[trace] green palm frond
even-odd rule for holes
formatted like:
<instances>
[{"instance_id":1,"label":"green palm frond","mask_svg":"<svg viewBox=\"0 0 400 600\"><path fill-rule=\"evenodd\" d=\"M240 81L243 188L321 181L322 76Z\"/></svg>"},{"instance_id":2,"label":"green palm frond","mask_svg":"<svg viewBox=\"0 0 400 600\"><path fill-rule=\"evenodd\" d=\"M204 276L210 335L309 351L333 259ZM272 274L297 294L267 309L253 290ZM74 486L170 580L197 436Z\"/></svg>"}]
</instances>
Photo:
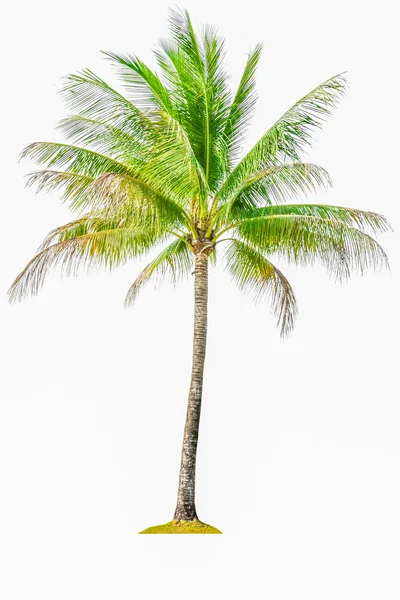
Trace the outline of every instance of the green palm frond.
<instances>
[{"instance_id":1,"label":"green palm frond","mask_svg":"<svg viewBox=\"0 0 400 600\"><path fill-rule=\"evenodd\" d=\"M224 189L232 190L237 189L254 174L273 165L284 163L288 160L301 163L300 152L311 144L313 131L320 128L327 118L332 112L345 92L347 83L342 73L328 80L313 90L288 110L261 138L233 170L224 184Z\"/></svg>"},{"instance_id":2,"label":"green palm frond","mask_svg":"<svg viewBox=\"0 0 400 600\"><path fill-rule=\"evenodd\" d=\"M144 226L150 225L152 228L156 222L181 225L190 227L191 217L184 207L155 190L149 184L129 175L117 173L106 173L94 180L89 190L90 194L90 208L96 212L101 211L101 214L112 216L119 215Z\"/></svg>"},{"instance_id":3,"label":"green palm frond","mask_svg":"<svg viewBox=\"0 0 400 600\"><path fill-rule=\"evenodd\" d=\"M388 267L388 259L381 246L369 235L343 222L321 217L290 214L292 215L276 215L255 217L244 220L238 224L236 230L240 237L261 251L271 255L282 257L295 265L312 266L319 261L327 270L329 275L340 281L349 277L352 272L362 273L369 268L377 270Z\"/></svg>"},{"instance_id":4,"label":"green palm frond","mask_svg":"<svg viewBox=\"0 0 400 600\"><path fill-rule=\"evenodd\" d=\"M83 216L80 218L67 223L55 228L49 232L38 249L38 253L55 244L84 236L90 233L93 233L97 231L101 231L101 224L104 224L103 229L106 230L110 229L110 223L99 219L90 214Z\"/></svg>"},{"instance_id":5,"label":"green palm frond","mask_svg":"<svg viewBox=\"0 0 400 600\"><path fill-rule=\"evenodd\" d=\"M62 192L60 198L61 202L69 202L71 210L78 210L87 203L88 192L94 181L94 177L65 171L42 170L29 173L27 176L26 185L28 187L36 185L36 194L42 191L51 192L56 190Z\"/></svg>"},{"instance_id":6,"label":"green palm frond","mask_svg":"<svg viewBox=\"0 0 400 600\"><path fill-rule=\"evenodd\" d=\"M221 180L226 170L226 150L223 134L230 103L230 96L227 86L228 78L225 71L223 61L225 53L223 41L212 27L206 27L201 40L196 37L188 12L170 10L170 27L173 43L161 43L162 53L157 53L158 60L172 88L171 92L180 104L179 119L187 134L197 158L203 169L209 186L213 190Z\"/></svg>"},{"instance_id":7,"label":"green palm frond","mask_svg":"<svg viewBox=\"0 0 400 600\"><path fill-rule=\"evenodd\" d=\"M111 142L117 141L117 150L122 157L131 156L130 164L146 182L158 180L158 189L171 193L174 185L176 195L193 195L194 190L187 184L193 181L193 151L185 131L175 119L167 112L157 111L149 115L142 112L128 100L91 72L86 70L82 75L70 76L62 91L70 107L94 122L105 121L114 128ZM75 123L78 136L83 125L81 121L78 128ZM125 135L115 136L115 130L121 130ZM126 135L130 137L132 143L128 144ZM69 121L69 131L74 125ZM94 124L89 133L93 134ZM90 127L86 121L86 131Z\"/></svg>"},{"instance_id":8,"label":"green palm frond","mask_svg":"<svg viewBox=\"0 0 400 600\"><path fill-rule=\"evenodd\" d=\"M58 124L57 128L65 135L66 139L77 145L91 149L116 160L126 164L131 168L136 169L142 164L147 152L147 148L142 147L130 134L123 130L98 120L91 119L78 115L72 115L61 120Z\"/></svg>"},{"instance_id":9,"label":"green palm frond","mask_svg":"<svg viewBox=\"0 0 400 600\"><path fill-rule=\"evenodd\" d=\"M108 215L118 213L130 218L135 214L137 218L146 214L170 224L181 224L191 227L191 218L184 208L174 201L153 189L150 185L127 173L115 172L106 172L97 177L92 177L69 172L46 170L29 173L26 186L37 185L36 192L45 191L50 192L56 190L62 190L61 200L69 202L71 209L81 212L84 210L91 209L96 212L101 211Z\"/></svg>"},{"instance_id":10,"label":"green palm frond","mask_svg":"<svg viewBox=\"0 0 400 600\"><path fill-rule=\"evenodd\" d=\"M141 234L136 237L136 244L142 240L144 244L152 245L165 238L172 235L181 239L183 236L179 229L170 227L168 223L159 218L150 222L146 214L144 219L140 219L136 213L132 211L115 211L111 214L111 210L109 214L102 212L96 214L92 212L84 215L80 218L53 229L45 238L38 250L41 251L56 243L62 242L77 238L89 234L112 230L121 230L123 229Z\"/></svg>"},{"instance_id":11,"label":"green palm frond","mask_svg":"<svg viewBox=\"0 0 400 600\"><path fill-rule=\"evenodd\" d=\"M225 132L226 128L226 121L229 114L229 108L231 104L231 95L227 85L229 78L225 69L225 44L223 39L219 37L215 28L207 26L204 31L203 41L204 49L206 109L206 122L209 131L207 163L205 171L208 176L209 185L212 190L216 190L219 184L225 179L229 166Z\"/></svg>"},{"instance_id":12,"label":"green palm frond","mask_svg":"<svg viewBox=\"0 0 400 600\"><path fill-rule=\"evenodd\" d=\"M74 113L97 121L101 121L126 132L139 143L145 144L148 134L152 133L152 124L150 119L120 93L88 69L84 69L81 73L66 76L61 91L61 95L69 109Z\"/></svg>"},{"instance_id":13,"label":"green palm frond","mask_svg":"<svg viewBox=\"0 0 400 600\"><path fill-rule=\"evenodd\" d=\"M11 302L18 302L30 295L35 296L42 287L46 277L51 269L57 266L61 266L63 274L68 276L77 275L80 270L85 268L89 270L94 267L104 267L113 268L121 265L131 258L139 256L147 252L150 247L160 240L160 236L149 230L145 231L125 228L114 228L112 222L109 229L96 229L96 220L88 221L79 225L72 223L68 233L66 226L63 234L60 230L57 235L67 237L69 232L72 237L49 246L40 251L26 266L13 283L9 291L9 298Z\"/></svg>"},{"instance_id":14,"label":"green palm frond","mask_svg":"<svg viewBox=\"0 0 400 600\"><path fill-rule=\"evenodd\" d=\"M198 76L189 57L178 46L173 40L162 40L160 43L160 48L155 50L157 61L161 69L163 78L167 85L178 111L179 117L179 121L186 131L197 158L200 163L203 155L202 148L204 140L204 134L202 130L202 121L203 117L198 99L202 94L200 87Z\"/></svg>"},{"instance_id":15,"label":"green palm frond","mask_svg":"<svg viewBox=\"0 0 400 600\"><path fill-rule=\"evenodd\" d=\"M354 226L361 230L375 234L385 233L392 230L390 223L386 217L378 213L351 208L321 204L285 204L287 205L270 206L262 207L246 214L246 218L277 215L294 215L315 217L342 222L349 226Z\"/></svg>"},{"instance_id":16,"label":"green palm frond","mask_svg":"<svg viewBox=\"0 0 400 600\"><path fill-rule=\"evenodd\" d=\"M194 153L191 144L183 127L167 113L162 112L157 115L155 126L157 135L154 139L154 143L145 163L139 172L142 180L156 186L160 192L188 202L190 207L190 200L195 199L203 211L207 211L207 202L208 188L205 174Z\"/></svg>"},{"instance_id":17,"label":"green palm frond","mask_svg":"<svg viewBox=\"0 0 400 600\"><path fill-rule=\"evenodd\" d=\"M271 303L272 311L276 317L281 330L281 336L286 336L292 331L297 309L295 295L288 281L280 271L257 250L242 241L236 239L232 239L227 242L227 249L225 255L227 270L238 285L240 290L251 293L256 301L266 298Z\"/></svg>"},{"instance_id":18,"label":"green palm frond","mask_svg":"<svg viewBox=\"0 0 400 600\"><path fill-rule=\"evenodd\" d=\"M263 44L258 44L253 51L249 54L247 62L237 90L229 111L225 126L224 133L225 142L230 162L231 163L237 159L240 153L246 131L250 123L254 110L257 99L255 87L255 74L259 61Z\"/></svg>"},{"instance_id":19,"label":"green palm frond","mask_svg":"<svg viewBox=\"0 0 400 600\"><path fill-rule=\"evenodd\" d=\"M20 159L27 158L33 160L39 164L44 164L48 168L52 167L57 168L63 167L72 173L83 175L91 177L96 177L106 172L110 172L125 173L131 175L136 175L135 170L129 165L89 149L62 143L50 142L35 142L24 148L20 155Z\"/></svg>"},{"instance_id":20,"label":"green palm frond","mask_svg":"<svg viewBox=\"0 0 400 600\"><path fill-rule=\"evenodd\" d=\"M306 197L310 194L320 189L325 190L332 186L332 181L327 171L318 165L306 163L291 163L275 166L270 166L251 175L236 189L228 195L229 189L221 188L221 205L216 214L216 220L222 223L230 217L236 217L256 207L285 202L291 198ZM217 195L215 205L220 201Z\"/></svg>"},{"instance_id":21,"label":"green palm frond","mask_svg":"<svg viewBox=\"0 0 400 600\"><path fill-rule=\"evenodd\" d=\"M337 106L347 90L347 81L343 72L322 83L293 105L273 126L265 135L256 146L260 150L266 137L276 141L277 149L277 156L285 159L300 160L300 153L311 145L314 131L320 129Z\"/></svg>"},{"instance_id":22,"label":"green palm frond","mask_svg":"<svg viewBox=\"0 0 400 600\"><path fill-rule=\"evenodd\" d=\"M137 57L133 54L122 54L111 52L102 52L117 69L117 73L123 82L128 93L128 99L145 113L157 110L165 111L176 119L178 115L169 91L164 85L160 78Z\"/></svg>"},{"instance_id":23,"label":"green palm frond","mask_svg":"<svg viewBox=\"0 0 400 600\"><path fill-rule=\"evenodd\" d=\"M159 191L180 198L204 197L206 193L204 176L202 170L193 153L184 131L177 122L172 120L167 114L163 113L158 116L157 124L153 124L152 139L153 143L140 162L134 159L134 151L130 156L127 149L123 147L123 159L117 160L108 156L83 147L60 143L48 142L37 142L29 145L21 153L20 158L29 158L48 167L63 167L70 172L95 178L105 173L117 173L129 175L135 177L139 174L145 183L155 183Z\"/></svg>"},{"instance_id":24,"label":"green palm frond","mask_svg":"<svg viewBox=\"0 0 400 600\"><path fill-rule=\"evenodd\" d=\"M136 279L129 289L125 301L125 306L129 306L133 305L142 287L154 276L158 276L158 284L164 277L169 272L172 281L175 285L179 278L186 277L190 274L194 264L194 256L191 248L184 240L178 239L173 242L162 251L152 262L147 265Z\"/></svg>"},{"instance_id":25,"label":"green palm frond","mask_svg":"<svg viewBox=\"0 0 400 600\"><path fill-rule=\"evenodd\" d=\"M181 28L181 35L175 30L175 39L160 42L160 50L156 52L157 59L179 111L179 121L186 132L197 159L204 171L206 166L205 155L205 141L206 137L205 124L204 79L203 64L197 62L197 52L190 48L191 42L187 40L186 26L182 14L170 10L170 22L179 17L179 24L175 26L171 25L174 30Z\"/></svg>"}]
</instances>

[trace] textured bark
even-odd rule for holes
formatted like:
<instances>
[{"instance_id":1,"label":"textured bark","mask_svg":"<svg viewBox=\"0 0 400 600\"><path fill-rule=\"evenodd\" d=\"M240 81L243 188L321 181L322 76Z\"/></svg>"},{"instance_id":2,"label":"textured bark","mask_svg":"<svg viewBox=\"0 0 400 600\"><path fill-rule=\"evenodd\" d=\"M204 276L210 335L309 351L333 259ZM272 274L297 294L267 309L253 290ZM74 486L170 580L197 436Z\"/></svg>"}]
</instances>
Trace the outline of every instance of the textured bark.
<instances>
[{"instance_id":1,"label":"textured bark","mask_svg":"<svg viewBox=\"0 0 400 600\"><path fill-rule=\"evenodd\" d=\"M177 505L174 516L174 520L188 521L197 520L195 504L195 481L196 457L201 407L204 367L206 348L207 323L208 285L208 253L205 247L205 251L199 252L196 257L194 276L195 276L194 291L195 300L194 321L193 356L192 371L183 441L179 482Z\"/></svg>"}]
</instances>

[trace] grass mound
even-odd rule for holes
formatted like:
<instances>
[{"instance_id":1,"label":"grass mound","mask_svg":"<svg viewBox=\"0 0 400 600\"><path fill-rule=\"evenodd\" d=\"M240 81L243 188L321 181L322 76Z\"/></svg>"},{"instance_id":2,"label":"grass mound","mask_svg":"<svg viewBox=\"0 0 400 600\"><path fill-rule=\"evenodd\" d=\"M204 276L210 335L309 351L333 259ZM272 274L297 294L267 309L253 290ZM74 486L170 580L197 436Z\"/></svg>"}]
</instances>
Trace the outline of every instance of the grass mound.
<instances>
[{"instance_id":1,"label":"grass mound","mask_svg":"<svg viewBox=\"0 0 400 600\"><path fill-rule=\"evenodd\" d=\"M189 522L183 521L171 521L166 524L150 527L138 533L142 534L219 534L223 533L216 528L197 520Z\"/></svg>"}]
</instances>

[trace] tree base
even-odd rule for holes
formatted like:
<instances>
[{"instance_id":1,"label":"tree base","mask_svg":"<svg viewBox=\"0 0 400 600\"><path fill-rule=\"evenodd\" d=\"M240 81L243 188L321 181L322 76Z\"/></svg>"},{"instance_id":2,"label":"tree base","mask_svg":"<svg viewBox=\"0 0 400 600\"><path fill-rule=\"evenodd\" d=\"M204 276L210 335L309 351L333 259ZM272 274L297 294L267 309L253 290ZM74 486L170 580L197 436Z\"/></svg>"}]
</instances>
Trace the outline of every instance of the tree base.
<instances>
[{"instance_id":1,"label":"tree base","mask_svg":"<svg viewBox=\"0 0 400 600\"><path fill-rule=\"evenodd\" d=\"M178 521L174 520L165 524L151 527L150 527L138 533L143 534L222 534L222 532L215 528L198 520L190 521Z\"/></svg>"}]
</instances>

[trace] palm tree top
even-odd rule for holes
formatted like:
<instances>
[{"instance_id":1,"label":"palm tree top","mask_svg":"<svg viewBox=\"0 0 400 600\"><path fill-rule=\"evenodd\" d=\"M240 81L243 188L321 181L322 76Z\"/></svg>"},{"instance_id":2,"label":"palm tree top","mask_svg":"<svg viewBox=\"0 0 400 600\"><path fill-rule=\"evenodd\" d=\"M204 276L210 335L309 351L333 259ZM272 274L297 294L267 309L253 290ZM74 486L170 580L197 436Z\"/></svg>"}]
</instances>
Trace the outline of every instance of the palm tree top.
<instances>
[{"instance_id":1,"label":"palm tree top","mask_svg":"<svg viewBox=\"0 0 400 600\"><path fill-rule=\"evenodd\" d=\"M391 229L385 216L353 208L299 203L300 199L331 186L330 176L322 167L301 161L303 152L312 142L312 134L323 125L345 93L347 85L344 74L338 74L319 85L285 112L244 156L242 149L257 99L255 76L262 48L259 43L250 53L236 91L232 92L226 70L224 41L214 27L206 26L197 35L187 11L170 10L170 40L161 42L155 51L159 73L152 71L136 55L103 52L124 86L119 92L88 69L65 78L61 93L71 113L58 124L67 143L39 142L28 145L20 157L32 159L44 168L28 175L28 185L36 184L38 190L57 191L79 218L50 232L38 252L13 283L9 298L14 301L38 292L50 267L60 264L70 275L89 265L116 267L162 243L168 243L157 257L142 271L127 293L126 304L132 304L143 284L155 276L171 275L173 281L192 272L194 260L200 255L214 262L221 251L226 268L241 289L254 293L257 298L268 296L284 336L291 331L297 310L295 297L289 282L270 259L281 257L299 266L320 263L340 282L354 272L387 266L387 256L372 236Z\"/></svg>"}]
</instances>

